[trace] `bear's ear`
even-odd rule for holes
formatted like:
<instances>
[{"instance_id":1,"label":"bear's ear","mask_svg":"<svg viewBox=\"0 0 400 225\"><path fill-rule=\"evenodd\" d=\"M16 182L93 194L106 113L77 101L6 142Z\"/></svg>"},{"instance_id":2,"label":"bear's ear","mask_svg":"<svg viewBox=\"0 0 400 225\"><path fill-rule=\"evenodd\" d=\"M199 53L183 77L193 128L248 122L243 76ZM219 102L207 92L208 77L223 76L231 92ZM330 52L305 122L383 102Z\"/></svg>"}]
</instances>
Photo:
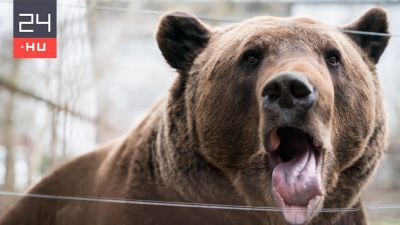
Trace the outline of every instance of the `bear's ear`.
<instances>
[{"instance_id":1,"label":"bear's ear","mask_svg":"<svg viewBox=\"0 0 400 225\"><path fill-rule=\"evenodd\" d=\"M386 11L383 8L375 7L370 9L355 21L349 25L343 28L350 38L360 47L361 47L374 63L378 62L380 57L385 49L389 40L389 35L384 34L388 34L388 24ZM369 34L363 34L351 33L351 30L356 31L381 33L384 35Z\"/></svg>"},{"instance_id":2,"label":"bear's ear","mask_svg":"<svg viewBox=\"0 0 400 225\"><path fill-rule=\"evenodd\" d=\"M190 68L193 62L197 56L206 46L210 37L210 29L198 19L188 13L180 12L171 12L162 17L159 26L156 36L159 47L164 57L169 64L180 72L187 72Z\"/></svg>"}]
</instances>

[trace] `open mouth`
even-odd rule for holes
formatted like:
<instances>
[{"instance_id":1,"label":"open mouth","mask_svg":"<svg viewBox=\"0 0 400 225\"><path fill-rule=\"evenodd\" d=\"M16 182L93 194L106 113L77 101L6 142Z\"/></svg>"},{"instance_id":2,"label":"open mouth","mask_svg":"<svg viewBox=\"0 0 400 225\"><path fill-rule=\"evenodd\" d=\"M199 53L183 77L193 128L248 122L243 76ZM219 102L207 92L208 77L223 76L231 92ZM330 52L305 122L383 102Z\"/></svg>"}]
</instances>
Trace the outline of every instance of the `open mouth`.
<instances>
[{"instance_id":1,"label":"open mouth","mask_svg":"<svg viewBox=\"0 0 400 225\"><path fill-rule=\"evenodd\" d=\"M291 224L303 224L309 221L312 217L315 210L318 206L320 200L324 193L321 179L322 157L323 151L320 142L307 133L299 129L290 127L281 127L272 132L269 140L271 149L271 159L274 167L272 177L272 193L277 206L283 208L283 214L286 221Z\"/></svg>"}]
</instances>

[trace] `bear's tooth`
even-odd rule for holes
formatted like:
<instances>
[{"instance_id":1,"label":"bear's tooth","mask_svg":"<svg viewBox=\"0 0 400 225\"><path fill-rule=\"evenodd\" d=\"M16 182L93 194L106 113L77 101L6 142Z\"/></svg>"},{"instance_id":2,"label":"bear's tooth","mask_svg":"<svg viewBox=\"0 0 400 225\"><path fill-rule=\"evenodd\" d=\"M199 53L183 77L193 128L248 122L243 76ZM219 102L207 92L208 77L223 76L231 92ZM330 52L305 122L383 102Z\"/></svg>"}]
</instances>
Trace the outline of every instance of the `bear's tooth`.
<instances>
[{"instance_id":1,"label":"bear's tooth","mask_svg":"<svg viewBox=\"0 0 400 225\"><path fill-rule=\"evenodd\" d=\"M277 150L280 144L280 139L277 133L277 132L276 128L271 134L270 141L271 150L273 151Z\"/></svg>"},{"instance_id":2,"label":"bear's tooth","mask_svg":"<svg viewBox=\"0 0 400 225\"><path fill-rule=\"evenodd\" d=\"M318 147L317 148L321 147L321 143L316 139L314 137L313 142L314 147Z\"/></svg>"}]
</instances>

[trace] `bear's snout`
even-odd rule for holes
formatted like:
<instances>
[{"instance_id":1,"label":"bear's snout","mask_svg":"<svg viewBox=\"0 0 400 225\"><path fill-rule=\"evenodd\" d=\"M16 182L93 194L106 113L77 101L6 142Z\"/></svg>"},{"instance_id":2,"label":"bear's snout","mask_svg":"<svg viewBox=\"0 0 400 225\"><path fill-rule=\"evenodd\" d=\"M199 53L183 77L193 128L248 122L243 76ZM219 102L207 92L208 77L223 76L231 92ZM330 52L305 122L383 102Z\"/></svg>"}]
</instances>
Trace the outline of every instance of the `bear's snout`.
<instances>
[{"instance_id":1,"label":"bear's snout","mask_svg":"<svg viewBox=\"0 0 400 225\"><path fill-rule=\"evenodd\" d=\"M262 91L263 108L269 112L267 113L272 113L280 115L281 119L286 120L294 120L302 118L306 112L315 104L317 97L317 90L310 82L307 77L299 73L289 72L285 72L276 75L266 82ZM283 122L291 122L289 121L280 121Z\"/></svg>"}]
</instances>

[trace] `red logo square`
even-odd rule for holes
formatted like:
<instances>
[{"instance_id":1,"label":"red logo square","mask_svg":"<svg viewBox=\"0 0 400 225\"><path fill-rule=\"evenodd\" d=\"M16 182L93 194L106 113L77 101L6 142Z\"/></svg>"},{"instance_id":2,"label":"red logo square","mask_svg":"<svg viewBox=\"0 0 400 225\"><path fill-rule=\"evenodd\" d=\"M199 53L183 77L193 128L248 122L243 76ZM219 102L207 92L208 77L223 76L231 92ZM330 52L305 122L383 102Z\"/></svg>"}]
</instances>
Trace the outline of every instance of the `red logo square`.
<instances>
[{"instance_id":1,"label":"red logo square","mask_svg":"<svg viewBox=\"0 0 400 225\"><path fill-rule=\"evenodd\" d=\"M57 56L57 39L55 38L14 38L13 41L13 52L14 58L56 58Z\"/></svg>"}]
</instances>

